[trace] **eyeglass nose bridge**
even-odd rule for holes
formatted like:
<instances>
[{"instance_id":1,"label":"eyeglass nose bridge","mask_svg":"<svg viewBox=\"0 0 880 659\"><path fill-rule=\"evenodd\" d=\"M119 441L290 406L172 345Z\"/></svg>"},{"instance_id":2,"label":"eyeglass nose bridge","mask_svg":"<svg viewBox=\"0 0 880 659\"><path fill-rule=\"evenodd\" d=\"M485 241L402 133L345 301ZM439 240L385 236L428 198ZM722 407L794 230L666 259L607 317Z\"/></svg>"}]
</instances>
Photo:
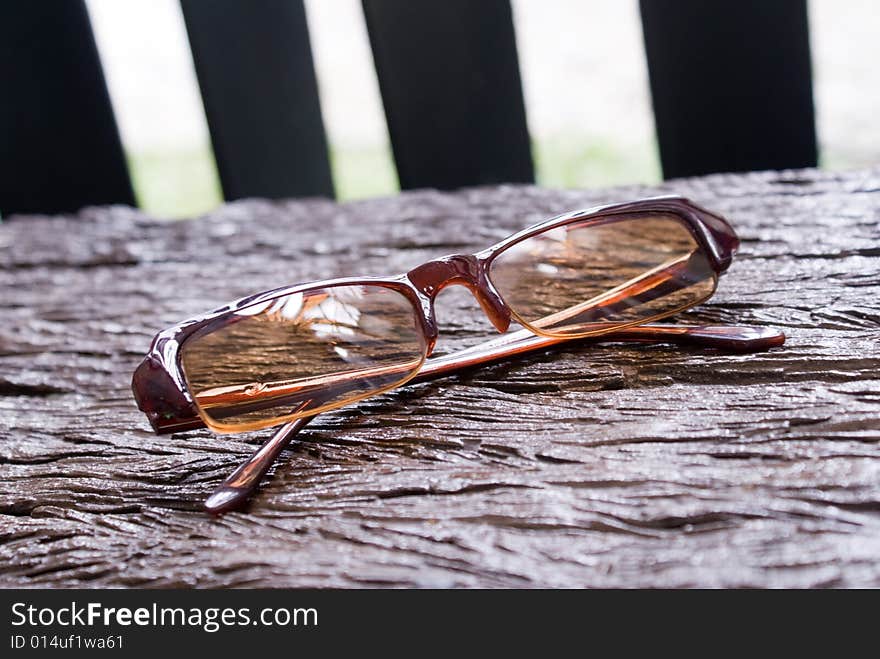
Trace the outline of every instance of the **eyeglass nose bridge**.
<instances>
[{"instance_id":1,"label":"eyeglass nose bridge","mask_svg":"<svg viewBox=\"0 0 880 659\"><path fill-rule=\"evenodd\" d=\"M428 323L429 338L432 345L438 333L434 312L434 300L441 290L451 285L463 285L469 289L494 327L501 333L507 332L511 319L511 312L491 283L487 275L486 262L473 255L452 255L423 264L406 273L408 278L420 295L427 299L430 304L424 305Z\"/></svg>"}]
</instances>

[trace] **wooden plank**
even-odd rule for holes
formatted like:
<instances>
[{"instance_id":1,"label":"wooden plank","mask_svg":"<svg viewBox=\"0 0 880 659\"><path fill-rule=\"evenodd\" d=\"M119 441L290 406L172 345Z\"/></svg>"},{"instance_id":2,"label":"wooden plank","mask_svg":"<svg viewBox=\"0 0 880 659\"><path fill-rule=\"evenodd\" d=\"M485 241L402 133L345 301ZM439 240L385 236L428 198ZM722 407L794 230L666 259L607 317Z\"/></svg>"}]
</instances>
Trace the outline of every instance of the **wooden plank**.
<instances>
[{"instance_id":1,"label":"wooden plank","mask_svg":"<svg viewBox=\"0 0 880 659\"><path fill-rule=\"evenodd\" d=\"M388 274L450 252L480 249L522 226L567 209L673 191L669 185L584 191L505 186L451 193L423 191L341 205L324 200L238 202L197 220L168 223L125 209L96 209L80 217L21 218L0 224L0 490L0 586L315 586L742 586L880 586L880 352L880 260L876 238L880 193L880 168L840 174L816 171L708 177L678 182L673 189L729 216L744 242L713 300L683 317L683 322L740 323L782 327L790 337L784 348L761 354L733 355L697 348L620 345L570 347L407 388L316 419L290 447L248 512L211 520L199 510L203 500L268 434L213 436L205 430L156 437L132 400L129 379L157 329L241 295L296 281L350 274ZM495 332L465 288L451 287L438 298L439 352L473 344Z\"/></svg>"},{"instance_id":2,"label":"wooden plank","mask_svg":"<svg viewBox=\"0 0 880 659\"><path fill-rule=\"evenodd\" d=\"M134 197L123 152L86 7L82 0L48 0L39 2L0 2L0 88L3 94L0 111L0 212L5 216L16 213L51 213L75 211L84 206L115 203L134 205Z\"/></svg>"},{"instance_id":3,"label":"wooden plank","mask_svg":"<svg viewBox=\"0 0 880 659\"><path fill-rule=\"evenodd\" d=\"M227 200L256 196L271 198L314 196L333 197L332 179L304 8L302 0L280 2L276 0L181 0L224 195Z\"/></svg>"},{"instance_id":4,"label":"wooden plank","mask_svg":"<svg viewBox=\"0 0 880 659\"><path fill-rule=\"evenodd\" d=\"M532 182L534 177L509 0L487 0L482 2L414 0L406 2L363 0L364 10L401 188L432 187L442 189L501 182Z\"/></svg>"},{"instance_id":5,"label":"wooden plank","mask_svg":"<svg viewBox=\"0 0 880 659\"><path fill-rule=\"evenodd\" d=\"M816 166L817 156L806 0L725 0L709 2L702 0L640 0L640 4L657 133L664 176L668 178L712 173Z\"/></svg>"}]
</instances>

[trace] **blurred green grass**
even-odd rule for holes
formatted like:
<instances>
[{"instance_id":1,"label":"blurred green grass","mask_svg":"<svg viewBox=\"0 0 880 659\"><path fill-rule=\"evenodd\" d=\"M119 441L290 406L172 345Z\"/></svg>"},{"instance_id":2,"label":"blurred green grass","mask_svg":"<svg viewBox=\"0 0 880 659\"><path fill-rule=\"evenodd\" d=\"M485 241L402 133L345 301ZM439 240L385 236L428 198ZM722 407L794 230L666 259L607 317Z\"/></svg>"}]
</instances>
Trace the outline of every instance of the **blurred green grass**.
<instances>
[{"instance_id":1,"label":"blurred green grass","mask_svg":"<svg viewBox=\"0 0 880 659\"><path fill-rule=\"evenodd\" d=\"M169 150L142 151L127 154L128 165L139 206L152 215L165 218L179 218L197 216L214 208L222 202L221 190L213 154L209 146L175 151Z\"/></svg>"},{"instance_id":2,"label":"blurred green grass","mask_svg":"<svg viewBox=\"0 0 880 659\"><path fill-rule=\"evenodd\" d=\"M559 137L533 142L532 147L537 183L545 187L558 188L592 188L635 183L657 183L662 179L656 144L651 143L623 146L598 137L585 136Z\"/></svg>"},{"instance_id":3,"label":"blurred green grass","mask_svg":"<svg viewBox=\"0 0 880 659\"><path fill-rule=\"evenodd\" d=\"M654 144L648 144L625 147L588 136L547 139L532 144L538 185L563 188L589 188L631 183L656 183L662 178ZM150 215L168 218L192 217L208 212L222 203L222 193L211 147L207 144L200 147L183 150L161 150L130 153L128 158L130 170L139 204ZM381 147L333 147L330 153L337 198L342 201L397 193L399 187L390 149Z\"/></svg>"}]
</instances>

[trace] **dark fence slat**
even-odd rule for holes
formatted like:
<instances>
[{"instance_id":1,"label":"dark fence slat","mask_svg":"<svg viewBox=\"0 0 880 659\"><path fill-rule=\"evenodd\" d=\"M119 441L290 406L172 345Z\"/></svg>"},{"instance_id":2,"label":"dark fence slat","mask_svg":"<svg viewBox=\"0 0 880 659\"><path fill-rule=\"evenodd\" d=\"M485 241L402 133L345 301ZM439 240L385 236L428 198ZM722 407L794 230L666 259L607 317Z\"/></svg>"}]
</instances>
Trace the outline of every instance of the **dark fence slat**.
<instances>
[{"instance_id":1,"label":"dark fence slat","mask_svg":"<svg viewBox=\"0 0 880 659\"><path fill-rule=\"evenodd\" d=\"M73 212L84 206L114 203L134 204L134 197L115 120L85 4L80 0L42 0L38 2L0 2L0 187L0 214Z\"/></svg>"},{"instance_id":2,"label":"dark fence slat","mask_svg":"<svg viewBox=\"0 0 880 659\"><path fill-rule=\"evenodd\" d=\"M180 0L183 11L225 198L232 199L255 196L274 198L310 196L333 196L333 185L303 0Z\"/></svg>"},{"instance_id":3,"label":"dark fence slat","mask_svg":"<svg viewBox=\"0 0 880 659\"><path fill-rule=\"evenodd\" d=\"M668 178L726 171L740 171L815 166L817 157L806 0L640 0L640 4L657 132L664 175Z\"/></svg>"},{"instance_id":4,"label":"dark fence slat","mask_svg":"<svg viewBox=\"0 0 880 659\"><path fill-rule=\"evenodd\" d=\"M531 182L534 178L511 11L508 0L446 0L439 2L432 0L362 0L401 188L429 187L452 189L464 186L502 182Z\"/></svg>"}]
</instances>

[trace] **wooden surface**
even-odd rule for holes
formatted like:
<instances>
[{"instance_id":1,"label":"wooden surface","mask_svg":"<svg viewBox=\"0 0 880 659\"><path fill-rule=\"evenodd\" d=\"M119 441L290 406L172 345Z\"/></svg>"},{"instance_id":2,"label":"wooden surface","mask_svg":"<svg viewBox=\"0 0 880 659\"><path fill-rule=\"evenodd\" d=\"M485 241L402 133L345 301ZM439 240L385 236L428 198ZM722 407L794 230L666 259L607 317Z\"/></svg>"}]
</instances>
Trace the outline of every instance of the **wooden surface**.
<instances>
[{"instance_id":1,"label":"wooden surface","mask_svg":"<svg viewBox=\"0 0 880 659\"><path fill-rule=\"evenodd\" d=\"M0 226L0 585L5 586L698 586L880 586L880 345L880 169L843 174L804 171L671 181L661 187L579 192L505 186L446 194L428 191L342 205L326 201L238 202L196 221L164 223L123 207L85 210L80 217L12 218ZM381 274L400 271L438 255L484 247L520 227L564 210L674 190L729 216L744 239L741 251L714 299L685 320L777 326L790 334L787 347L759 355L729 355L693 348L610 346L570 348L414 387L315 420L287 452L248 512L211 520L200 511L201 501L267 434L215 437L204 431L160 437L151 433L129 394L130 375L157 329L237 296L286 283L341 274ZM445 290L437 307L443 333L438 349L474 343L493 331L463 288Z\"/></svg>"}]
</instances>

